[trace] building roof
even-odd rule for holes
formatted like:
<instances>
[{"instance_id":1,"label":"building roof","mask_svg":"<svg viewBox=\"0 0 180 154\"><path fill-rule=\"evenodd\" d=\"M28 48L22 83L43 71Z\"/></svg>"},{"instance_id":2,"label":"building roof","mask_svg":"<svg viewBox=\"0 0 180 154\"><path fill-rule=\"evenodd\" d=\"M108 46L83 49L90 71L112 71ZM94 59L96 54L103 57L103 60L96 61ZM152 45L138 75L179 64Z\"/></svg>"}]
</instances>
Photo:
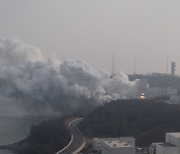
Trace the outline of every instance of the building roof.
<instances>
[{"instance_id":1,"label":"building roof","mask_svg":"<svg viewBox=\"0 0 180 154\"><path fill-rule=\"evenodd\" d=\"M104 141L113 140L118 140L120 138L94 138L92 139Z\"/></svg>"},{"instance_id":2,"label":"building roof","mask_svg":"<svg viewBox=\"0 0 180 154\"><path fill-rule=\"evenodd\" d=\"M177 133L165 133L172 136L173 136L177 138L180 138L180 132L175 132Z\"/></svg>"},{"instance_id":3,"label":"building roof","mask_svg":"<svg viewBox=\"0 0 180 154\"><path fill-rule=\"evenodd\" d=\"M157 142L158 143L153 143L152 142L151 147L156 147L158 145L165 147L177 147L174 145L169 143Z\"/></svg>"},{"instance_id":4,"label":"building roof","mask_svg":"<svg viewBox=\"0 0 180 154\"><path fill-rule=\"evenodd\" d=\"M176 146L169 143L163 143L158 145L161 145L159 146L168 147L176 147Z\"/></svg>"},{"instance_id":5,"label":"building roof","mask_svg":"<svg viewBox=\"0 0 180 154\"><path fill-rule=\"evenodd\" d=\"M113 140L117 140L130 139L136 139L134 137L130 136L126 137L125 135L125 137L113 138L93 138L93 140L97 140L106 141Z\"/></svg>"},{"instance_id":6,"label":"building roof","mask_svg":"<svg viewBox=\"0 0 180 154\"><path fill-rule=\"evenodd\" d=\"M112 148L121 148L128 147L132 147L132 146L123 141L119 139L120 140L115 140L103 141L103 143Z\"/></svg>"}]
</instances>

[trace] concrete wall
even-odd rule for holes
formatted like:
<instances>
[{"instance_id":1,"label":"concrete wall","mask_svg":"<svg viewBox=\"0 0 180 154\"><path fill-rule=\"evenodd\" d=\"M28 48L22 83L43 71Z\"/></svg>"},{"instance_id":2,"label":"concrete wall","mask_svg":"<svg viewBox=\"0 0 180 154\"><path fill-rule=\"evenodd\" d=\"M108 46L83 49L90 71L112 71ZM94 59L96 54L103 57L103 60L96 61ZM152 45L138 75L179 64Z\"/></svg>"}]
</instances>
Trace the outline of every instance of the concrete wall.
<instances>
[{"instance_id":1,"label":"concrete wall","mask_svg":"<svg viewBox=\"0 0 180 154\"><path fill-rule=\"evenodd\" d=\"M101 139L97 138L93 138L92 142L92 146L93 150L100 151L101 151L102 147L102 143Z\"/></svg>"}]
</instances>

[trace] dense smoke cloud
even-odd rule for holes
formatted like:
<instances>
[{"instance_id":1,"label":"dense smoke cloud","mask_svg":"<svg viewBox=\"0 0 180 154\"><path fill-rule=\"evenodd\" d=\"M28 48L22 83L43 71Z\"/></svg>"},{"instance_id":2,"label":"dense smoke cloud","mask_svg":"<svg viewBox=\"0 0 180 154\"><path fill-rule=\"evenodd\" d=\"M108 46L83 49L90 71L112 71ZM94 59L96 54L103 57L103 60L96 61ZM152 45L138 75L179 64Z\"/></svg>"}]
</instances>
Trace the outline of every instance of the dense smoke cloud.
<instances>
[{"instance_id":1,"label":"dense smoke cloud","mask_svg":"<svg viewBox=\"0 0 180 154\"><path fill-rule=\"evenodd\" d=\"M75 110L81 106L92 105L97 105L109 100L115 99L128 98L135 98L137 94L137 82L130 82L126 74L119 72L114 78L110 78L110 73L102 71L100 72L94 69L88 64L82 60L75 60L67 59L61 62L57 60L45 59L39 49L26 44L18 39L0 38L0 94L4 97L10 97L23 102L27 108L31 109L42 110L48 107L61 112L68 110Z\"/></svg>"}]
</instances>

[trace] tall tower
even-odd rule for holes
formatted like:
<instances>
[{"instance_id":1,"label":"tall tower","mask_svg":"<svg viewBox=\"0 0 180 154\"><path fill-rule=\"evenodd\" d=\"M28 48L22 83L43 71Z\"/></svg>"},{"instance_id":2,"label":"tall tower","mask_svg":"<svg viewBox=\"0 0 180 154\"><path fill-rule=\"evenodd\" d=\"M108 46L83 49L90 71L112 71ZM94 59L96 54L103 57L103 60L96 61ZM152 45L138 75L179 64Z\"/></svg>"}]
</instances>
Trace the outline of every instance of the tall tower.
<instances>
[{"instance_id":1,"label":"tall tower","mask_svg":"<svg viewBox=\"0 0 180 154\"><path fill-rule=\"evenodd\" d=\"M171 75L175 75L176 65L176 63L175 62L171 62Z\"/></svg>"},{"instance_id":2,"label":"tall tower","mask_svg":"<svg viewBox=\"0 0 180 154\"><path fill-rule=\"evenodd\" d=\"M136 74L136 53L134 53L134 74Z\"/></svg>"},{"instance_id":3,"label":"tall tower","mask_svg":"<svg viewBox=\"0 0 180 154\"><path fill-rule=\"evenodd\" d=\"M111 78L115 77L115 53L112 53L112 73L110 77Z\"/></svg>"}]
</instances>

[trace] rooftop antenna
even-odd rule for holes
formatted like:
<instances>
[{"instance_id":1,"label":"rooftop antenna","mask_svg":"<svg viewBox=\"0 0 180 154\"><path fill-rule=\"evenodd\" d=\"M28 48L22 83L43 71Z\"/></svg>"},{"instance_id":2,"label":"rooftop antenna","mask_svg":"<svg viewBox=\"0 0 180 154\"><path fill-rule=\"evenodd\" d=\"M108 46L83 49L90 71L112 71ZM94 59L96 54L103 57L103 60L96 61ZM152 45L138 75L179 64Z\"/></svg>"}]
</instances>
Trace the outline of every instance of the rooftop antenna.
<instances>
[{"instance_id":1,"label":"rooftop antenna","mask_svg":"<svg viewBox=\"0 0 180 154\"><path fill-rule=\"evenodd\" d=\"M136 74L136 53L134 53L134 74Z\"/></svg>"}]
</instances>

